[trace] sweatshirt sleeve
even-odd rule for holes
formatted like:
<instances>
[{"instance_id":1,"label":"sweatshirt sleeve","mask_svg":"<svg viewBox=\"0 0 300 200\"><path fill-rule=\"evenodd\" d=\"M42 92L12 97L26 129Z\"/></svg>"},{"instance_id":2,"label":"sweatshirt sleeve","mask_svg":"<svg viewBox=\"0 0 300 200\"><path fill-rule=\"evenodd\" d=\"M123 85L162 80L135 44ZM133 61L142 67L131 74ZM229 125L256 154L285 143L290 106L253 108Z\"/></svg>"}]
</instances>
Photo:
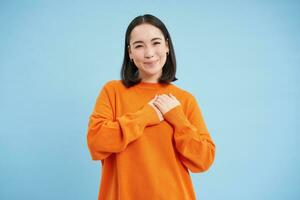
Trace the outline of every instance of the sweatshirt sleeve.
<instances>
[{"instance_id":1,"label":"sweatshirt sleeve","mask_svg":"<svg viewBox=\"0 0 300 200\"><path fill-rule=\"evenodd\" d=\"M182 105L177 106L169 111L164 115L165 120L172 124L174 128L174 136L176 148L180 154L180 158L184 165L192 172L202 172L208 169L212 164L214 160L215 154L215 145L210 136L203 119L201 111L197 104L196 99L191 95L188 102L186 114L184 113Z\"/></svg>"},{"instance_id":2,"label":"sweatshirt sleeve","mask_svg":"<svg viewBox=\"0 0 300 200\"><path fill-rule=\"evenodd\" d=\"M92 113L89 120L87 138L88 146L93 160L103 160L113 153L121 152L126 148L129 143L139 138L142 134L145 127L157 124L160 122L155 110L148 104L144 105L141 109L137 111L132 113L128 113L118 117L114 117L115 110L114 105L121 105L116 103L115 104L115 99L112 93L113 88L103 87L97 99L96 104Z\"/></svg>"}]
</instances>

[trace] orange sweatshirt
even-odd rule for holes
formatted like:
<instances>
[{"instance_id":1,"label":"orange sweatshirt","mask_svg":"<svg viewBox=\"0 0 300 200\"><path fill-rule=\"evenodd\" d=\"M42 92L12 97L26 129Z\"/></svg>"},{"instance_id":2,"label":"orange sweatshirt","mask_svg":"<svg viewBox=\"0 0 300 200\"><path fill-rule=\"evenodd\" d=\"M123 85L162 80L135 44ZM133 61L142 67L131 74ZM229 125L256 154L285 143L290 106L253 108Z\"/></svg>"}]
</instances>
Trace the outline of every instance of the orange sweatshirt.
<instances>
[{"instance_id":1,"label":"orange sweatshirt","mask_svg":"<svg viewBox=\"0 0 300 200\"><path fill-rule=\"evenodd\" d=\"M88 146L93 160L101 160L102 164L102 174L98 200L191 200L196 199L189 172L202 172L208 169L213 162L215 154L215 146L210 136L195 98L192 94L179 88L173 84L164 85L157 83L148 83L142 82L130 88L126 88L120 80L114 80L106 83L102 89L97 99L96 104L90 118L88 129L87 138ZM148 103L157 94L167 94L172 93L179 101L181 105L175 107L169 111L164 115L164 120L160 122L159 118L155 110Z\"/></svg>"}]
</instances>

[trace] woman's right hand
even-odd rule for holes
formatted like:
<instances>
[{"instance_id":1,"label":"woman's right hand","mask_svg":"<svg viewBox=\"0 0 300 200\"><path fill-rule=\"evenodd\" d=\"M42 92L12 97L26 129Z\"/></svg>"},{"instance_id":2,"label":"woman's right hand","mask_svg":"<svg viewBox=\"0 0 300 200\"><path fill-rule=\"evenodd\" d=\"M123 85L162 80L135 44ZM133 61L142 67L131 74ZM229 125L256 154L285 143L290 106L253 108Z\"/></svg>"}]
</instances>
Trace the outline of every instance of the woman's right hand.
<instances>
[{"instance_id":1,"label":"woman's right hand","mask_svg":"<svg viewBox=\"0 0 300 200\"><path fill-rule=\"evenodd\" d=\"M157 95L149 102L147 103L154 108L158 116L160 121L163 121L164 120L163 116L161 112L153 103L157 97L159 95Z\"/></svg>"}]
</instances>

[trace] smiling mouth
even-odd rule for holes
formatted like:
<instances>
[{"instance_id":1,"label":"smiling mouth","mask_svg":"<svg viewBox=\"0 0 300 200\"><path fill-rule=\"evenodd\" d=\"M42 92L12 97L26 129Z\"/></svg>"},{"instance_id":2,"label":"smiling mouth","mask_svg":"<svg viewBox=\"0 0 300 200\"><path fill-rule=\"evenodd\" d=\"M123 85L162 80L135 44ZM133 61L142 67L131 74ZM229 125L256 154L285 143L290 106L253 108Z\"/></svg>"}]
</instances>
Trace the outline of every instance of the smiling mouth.
<instances>
[{"instance_id":1,"label":"smiling mouth","mask_svg":"<svg viewBox=\"0 0 300 200\"><path fill-rule=\"evenodd\" d=\"M156 63L158 60L150 62L144 62L144 64L148 65L152 65Z\"/></svg>"}]
</instances>

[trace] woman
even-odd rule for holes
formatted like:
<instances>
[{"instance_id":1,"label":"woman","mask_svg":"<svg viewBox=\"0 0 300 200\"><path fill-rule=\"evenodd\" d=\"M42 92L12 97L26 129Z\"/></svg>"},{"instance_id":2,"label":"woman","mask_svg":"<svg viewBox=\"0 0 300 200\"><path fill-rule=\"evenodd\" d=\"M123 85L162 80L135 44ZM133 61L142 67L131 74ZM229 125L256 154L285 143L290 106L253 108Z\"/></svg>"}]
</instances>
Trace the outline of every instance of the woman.
<instances>
[{"instance_id":1,"label":"woman","mask_svg":"<svg viewBox=\"0 0 300 200\"><path fill-rule=\"evenodd\" d=\"M164 24L154 16L148 14L134 18L126 30L124 59L121 74L122 80L113 80L106 83L102 89L90 118L87 136L88 146L93 160L102 160L102 174L99 195L100 200L138 200L142 199L157 200L189 200L196 199L189 172L202 172L208 169L213 162L215 155L215 146L206 127L196 100L192 94L175 86L171 82L175 81L176 65L175 55L170 35Z\"/></svg>"}]
</instances>

